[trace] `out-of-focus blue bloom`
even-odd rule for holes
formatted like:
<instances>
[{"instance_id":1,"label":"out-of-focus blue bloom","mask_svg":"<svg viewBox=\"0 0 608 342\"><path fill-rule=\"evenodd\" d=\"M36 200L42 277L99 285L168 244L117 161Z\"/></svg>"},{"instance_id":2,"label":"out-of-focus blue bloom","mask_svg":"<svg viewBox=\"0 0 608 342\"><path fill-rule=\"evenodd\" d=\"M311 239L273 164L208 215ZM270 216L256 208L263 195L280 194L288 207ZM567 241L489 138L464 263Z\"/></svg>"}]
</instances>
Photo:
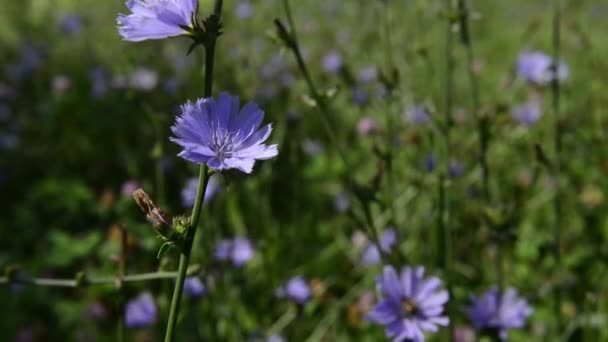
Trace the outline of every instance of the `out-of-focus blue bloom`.
<instances>
[{"instance_id":1,"label":"out-of-focus blue bloom","mask_svg":"<svg viewBox=\"0 0 608 342\"><path fill-rule=\"evenodd\" d=\"M147 91L153 90L157 86L159 79L158 73L155 71L145 67L137 67L131 74L129 78L129 85L136 90Z\"/></svg>"},{"instance_id":2,"label":"out-of-focus blue bloom","mask_svg":"<svg viewBox=\"0 0 608 342\"><path fill-rule=\"evenodd\" d=\"M29 45L23 45L20 50L20 59L17 63L13 64L7 66L7 74L10 79L14 81L19 81L29 76L37 70L42 63L42 56L41 51L37 48L33 46Z\"/></svg>"},{"instance_id":3,"label":"out-of-focus blue bloom","mask_svg":"<svg viewBox=\"0 0 608 342\"><path fill-rule=\"evenodd\" d=\"M214 257L216 260L223 261L231 260L234 266L240 267L252 259L255 253L253 246L250 240L244 237L236 237L230 240L226 239L220 241L217 245L214 252Z\"/></svg>"},{"instance_id":4,"label":"out-of-focus blue bloom","mask_svg":"<svg viewBox=\"0 0 608 342\"><path fill-rule=\"evenodd\" d=\"M170 95L175 95L177 92L179 87L179 83L177 79L174 77L172 77L167 79L163 82L162 87L165 92Z\"/></svg>"},{"instance_id":5,"label":"out-of-focus blue bloom","mask_svg":"<svg viewBox=\"0 0 608 342\"><path fill-rule=\"evenodd\" d=\"M336 195L334 199L334 206L338 212L346 212L350 207L350 195L348 192L344 191Z\"/></svg>"},{"instance_id":6,"label":"out-of-focus blue bloom","mask_svg":"<svg viewBox=\"0 0 608 342\"><path fill-rule=\"evenodd\" d=\"M197 177L189 178L181 192L182 204L185 207L193 207L196 197L198 182L199 181ZM221 188L221 183L218 175L213 174L210 178L208 182L204 197L204 203L208 203Z\"/></svg>"},{"instance_id":7,"label":"out-of-focus blue bloom","mask_svg":"<svg viewBox=\"0 0 608 342\"><path fill-rule=\"evenodd\" d=\"M304 138L301 146L304 153L309 156L312 157L316 156L323 152L324 148L323 144L320 141L307 138Z\"/></svg>"},{"instance_id":8,"label":"out-of-focus blue bloom","mask_svg":"<svg viewBox=\"0 0 608 342\"><path fill-rule=\"evenodd\" d=\"M564 62L558 62L556 67L552 58L542 52L534 51L532 52L523 52L518 57L516 65L516 71L519 77L530 83L541 85L545 85L553 81L556 76L558 81L563 81L567 79L569 75L569 68Z\"/></svg>"},{"instance_id":9,"label":"out-of-focus blue bloom","mask_svg":"<svg viewBox=\"0 0 608 342\"><path fill-rule=\"evenodd\" d=\"M493 287L480 297L471 296L472 305L465 309L474 327L481 331L489 331L496 334L504 341L507 337L507 333L508 329L515 329L524 327L526 319L532 314L533 310L528 304L526 300L519 297L516 289L508 287L502 295L497 288Z\"/></svg>"},{"instance_id":10,"label":"out-of-focus blue bloom","mask_svg":"<svg viewBox=\"0 0 608 342\"><path fill-rule=\"evenodd\" d=\"M155 323L157 314L157 308L154 299L150 293L145 292L127 303L125 311L125 325L130 328L136 328L149 326Z\"/></svg>"},{"instance_id":11,"label":"out-of-focus blue bloom","mask_svg":"<svg viewBox=\"0 0 608 342\"><path fill-rule=\"evenodd\" d=\"M304 278L300 276L296 276L287 281L287 283L277 290L277 295L282 298L287 298L299 304L304 305L309 301L312 294L311 288L307 282Z\"/></svg>"},{"instance_id":12,"label":"out-of-focus blue bloom","mask_svg":"<svg viewBox=\"0 0 608 342\"><path fill-rule=\"evenodd\" d=\"M60 19L59 26L63 32L69 35L75 35L79 33L82 29L83 24L82 23L82 18L78 15L73 13L69 13L64 15Z\"/></svg>"},{"instance_id":13,"label":"out-of-focus blue bloom","mask_svg":"<svg viewBox=\"0 0 608 342\"><path fill-rule=\"evenodd\" d=\"M89 73L89 77L92 83L92 96L96 98L101 98L107 93L108 89L108 80L109 78L107 72L102 68L98 67L92 69Z\"/></svg>"},{"instance_id":14,"label":"out-of-focus blue bloom","mask_svg":"<svg viewBox=\"0 0 608 342\"><path fill-rule=\"evenodd\" d=\"M71 79L68 76L64 75L57 75L52 78L51 84L52 92L57 95L61 95L71 87L72 83Z\"/></svg>"},{"instance_id":15,"label":"out-of-focus blue bloom","mask_svg":"<svg viewBox=\"0 0 608 342\"><path fill-rule=\"evenodd\" d=\"M419 125L426 124L431 122L431 118L425 105L419 104L407 108L405 117L407 121L413 124L417 124Z\"/></svg>"},{"instance_id":16,"label":"out-of-focus blue bloom","mask_svg":"<svg viewBox=\"0 0 608 342\"><path fill-rule=\"evenodd\" d=\"M195 163L206 163L211 169L220 171L234 168L246 173L251 173L256 160L265 160L275 157L278 153L277 145L264 145L272 130L271 124L259 128L265 114L255 103L249 102L239 111L239 98L225 93L220 93L217 102L213 98L199 99L195 103L189 102L182 106L182 114L171 129L177 137L170 139L185 148L178 156Z\"/></svg>"},{"instance_id":17,"label":"out-of-focus blue bloom","mask_svg":"<svg viewBox=\"0 0 608 342\"><path fill-rule=\"evenodd\" d=\"M357 132L362 136L366 136L372 134L378 129L378 125L375 119L371 117L364 117L359 120L359 121L357 125Z\"/></svg>"},{"instance_id":18,"label":"out-of-focus blue bloom","mask_svg":"<svg viewBox=\"0 0 608 342\"><path fill-rule=\"evenodd\" d=\"M339 72L342 68L343 66L343 62L342 57L338 51L331 51L323 57L322 64L324 70L329 73L335 73Z\"/></svg>"},{"instance_id":19,"label":"out-of-focus blue bloom","mask_svg":"<svg viewBox=\"0 0 608 342\"><path fill-rule=\"evenodd\" d=\"M19 142L19 138L16 133L12 132L11 132L4 134L0 133L0 150L11 150L15 149Z\"/></svg>"},{"instance_id":20,"label":"out-of-focus blue bloom","mask_svg":"<svg viewBox=\"0 0 608 342\"><path fill-rule=\"evenodd\" d=\"M399 275L392 266L385 266L382 275L378 277L377 284L382 294L382 300L366 317L369 321L386 326L386 336L394 341L403 341L407 339L416 342L423 342L425 339L424 332L438 332L438 326L448 326L449 318L443 315L444 306L449 299L448 291L440 289L441 281L436 277L424 278L424 267L411 268L406 266L402 268Z\"/></svg>"},{"instance_id":21,"label":"out-of-focus blue bloom","mask_svg":"<svg viewBox=\"0 0 608 342\"><path fill-rule=\"evenodd\" d=\"M520 124L526 126L530 126L537 122L541 118L542 114L540 103L536 100L532 100L528 102L517 106L512 109L512 117Z\"/></svg>"},{"instance_id":22,"label":"out-of-focus blue bloom","mask_svg":"<svg viewBox=\"0 0 608 342\"><path fill-rule=\"evenodd\" d=\"M235 10L236 16L243 19L249 18L254 15L253 14L253 6L250 1L246 0L241 0L236 6Z\"/></svg>"},{"instance_id":23,"label":"out-of-focus blue bloom","mask_svg":"<svg viewBox=\"0 0 608 342\"><path fill-rule=\"evenodd\" d=\"M354 103L360 106L364 106L368 104L369 102L369 92L359 85L352 90L352 98Z\"/></svg>"},{"instance_id":24,"label":"out-of-focus blue bloom","mask_svg":"<svg viewBox=\"0 0 608 342\"><path fill-rule=\"evenodd\" d=\"M119 32L123 39L127 41L137 42L150 39L160 39L190 34L188 29L193 28L198 2L197 0L127 0L126 5L132 13L128 15L119 14L117 21Z\"/></svg>"},{"instance_id":25,"label":"out-of-focus blue bloom","mask_svg":"<svg viewBox=\"0 0 608 342\"><path fill-rule=\"evenodd\" d=\"M455 160L451 160L449 164L449 173L451 177L456 178L461 176L464 172L464 165L460 162Z\"/></svg>"},{"instance_id":26,"label":"out-of-focus blue bloom","mask_svg":"<svg viewBox=\"0 0 608 342\"><path fill-rule=\"evenodd\" d=\"M423 163L423 167L426 172L433 172L437 166L438 161L437 156L433 153L431 153L425 158Z\"/></svg>"},{"instance_id":27,"label":"out-of-focus blue bloom","mask_svg":"<svg viewBox=\"0 0 608 342\"><path fill-rule=\"evenodd\" d=\"M126 197L131 197L134 191L141 187L138 181L132 179L124 182L121 187L121 194Z\"/></svg>"},{"instance_id":28,"label":"out-of-focus blue bloom","mask_svg":"<svg viewBox=\"0 0 608 342\"><path fill-rule=\"evenodd\" d=\"M270 335L266 340L266 342L285 342L285 339L282 337L278 335Z\"/></svg>"},{"instance_id":29,"label":"out-of-focus blue bloom","mask_svg":"<svg viewBox=\"0 0 608 342\"><path fill-rule=\"evenodd\" d=\"M199 277L187 277L184 282L184 290L185 294L191 298L198 298L202 297L205 293L206 289Z\"/></svg>"},{"instance_id":30,"label":"out-of-focus blue bloom","mask_svg":"<svg viewBox=\"0 0 608 342\"><path fill-rule=\"evenodd\" d=\"M363 252L361 258L361 264L366 267L379 264L381 261L381 256L379 251L376 245L370 242ZM383 252L389 253L397 241L397 236L395 230L391 228L385 230L380 238L380 246Z\"/></svg>"},{"instance_id":31,"label":"out-of-focus blue bloom","mask_svg":"<svg viewBox=\"0 0 608 342\"><path fill-rule=\"evenodd\" d=\"M359 70L357 78L361 83L368 83L373 81L376 80L378 72L376 67L374 66L367 66Z\"/></svg>"},{"instance_id":32,"label":"out-of-focus blue bloom","mask_svg":"<svg viewBox=\"0 0 608 342\"><path fill-rule=\"evenodd\" d=\"M242 266L253 258L254 254L254 249L249 239L242 237L237 237L233 240L232 245L231 258L233 265L238 266Z\"/></svg>"}]
</instances>

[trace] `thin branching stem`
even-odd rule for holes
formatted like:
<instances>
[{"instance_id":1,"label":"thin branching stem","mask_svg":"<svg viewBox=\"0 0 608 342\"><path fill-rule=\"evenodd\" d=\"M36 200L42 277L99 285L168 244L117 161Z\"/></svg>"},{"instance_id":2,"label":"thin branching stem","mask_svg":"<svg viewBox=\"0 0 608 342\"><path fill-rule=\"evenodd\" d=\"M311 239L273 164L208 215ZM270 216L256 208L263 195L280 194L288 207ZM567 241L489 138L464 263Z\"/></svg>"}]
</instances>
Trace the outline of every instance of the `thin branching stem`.
<instances>
[{"instance_id":1,"label":"thin branching stem","mask_svg":"<svg viewBox=\"0 0 608 342\"><path fill-rule=\"evenodd\" d=\"M140 282L144 281L168 279L175 279L177 276L177 272L156 272L152 273L146 273L130 275L126 275L121 277L107 277L91 278L83 277L81 281L75 278L71 279L43 278L35 278L15 276L16 277L0 277L0 284L17 285L25 285L53 287L65 287L72 288L94 286L118 286L120 282L125 283Z\"/></svg>"}]
</instances>

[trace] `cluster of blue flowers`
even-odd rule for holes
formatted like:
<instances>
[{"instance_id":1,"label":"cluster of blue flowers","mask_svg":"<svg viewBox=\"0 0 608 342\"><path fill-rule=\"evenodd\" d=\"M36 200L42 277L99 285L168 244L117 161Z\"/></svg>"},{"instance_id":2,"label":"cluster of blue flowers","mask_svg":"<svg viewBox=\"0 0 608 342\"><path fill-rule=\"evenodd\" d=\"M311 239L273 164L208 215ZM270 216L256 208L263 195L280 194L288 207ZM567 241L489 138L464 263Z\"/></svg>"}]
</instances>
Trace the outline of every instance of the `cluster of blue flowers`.
<instances>
[{"instance_id":1,"label":"cluster of blue flowers","mask_svg":"<svg viewBox=\"0 0 608 342\"><path fill-rule=\"evenodd\" d=\"M238 98L223 91L216 99L209 97L185 102L171 129L174 135L171 140L182 147L179 157L196 164L205 164L211 169L218 172L234 169L251 174L256 160L266 160L278 155L277 145L265 145L272 131L272 124L262 125L264 113L256 103L250 102L241 107ZM444 310L451 296L442 286L439 278L425 275L424 267L403 267L399 272L393 266L385 266L376 283L382 299L366 316L369 321L386 326L386 336L394 341L425 341L425 333L432 333L451 322ZM153 1L129 0L126 5L132 13L128 15L120 15L117 20L120 34L125 40L137 42L149 39L159 39L179 36L194 37L198 4L196 0L157 0ZM506 340L508 329L523 327L532 310L526 301L518 296L517 291L511 288L501 291L493 287L480 297L472 297L472 304L465 309L474 327L483 332L488 332ZM523 53L517 61L517 74L528 83L541 86L555 80L564 81L568 76L568 67L539 52ZM238 236L231 239L221 240L214 251L214 258L219 261L229 261L238 268L253 259L255 252L250 239ZM155 322L157 314L153 296L144 292L126 305L126 324L131 327L141 327ZM392 229L386 229L382 235L379 246L367 243L361 256L361 265L368 267L381 263L381 253L389 253L397 243L397 233ZM314 296L310 285L302 276L295 276L274 292L278 297L287 298L302 306ZM353 93L354 101L364 106L368 95L363 86L378 78L378 70L373 66L367 66L359 71ZM541 116L538 102L532 102L515 108L512 115L525 126L534 123ZM426 107L420 104L407 108L405 119L418 125L429 123L432 119ZM340 73L344 67L340 52L331 51L322 60L323 67L327 73ZM185 291L192 298L200 298L207 290L199 277L186 278ZM183 206L192 206L195 200L197 180L192 178L182 192ZM213 177L205 195L205 201L209 201L219 189L218 179ZM249 17L252 11L250 2L240 2L237 8L238 16ZM456 161L450 161L450 174L455 178L463 173L463 165ZM338 211L348 210L348 200L340 197L335 201ZM373 131L373 122L365 122L360 129L362 136ZM435 167L436 159L433 154L424 166L430 171ZM146 84L150 84L150 75L143 75ZM73 31L76 23L66 24Z\"/></svg>"}]
</instances>

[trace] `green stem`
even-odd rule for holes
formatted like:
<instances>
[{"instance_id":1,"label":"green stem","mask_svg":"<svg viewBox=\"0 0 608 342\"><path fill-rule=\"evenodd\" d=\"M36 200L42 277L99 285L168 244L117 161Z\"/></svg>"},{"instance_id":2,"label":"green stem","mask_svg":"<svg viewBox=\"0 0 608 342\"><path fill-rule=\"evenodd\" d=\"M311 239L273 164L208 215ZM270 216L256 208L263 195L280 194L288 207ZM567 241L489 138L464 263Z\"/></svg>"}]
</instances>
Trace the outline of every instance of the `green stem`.
<instances>
[{"instance_id":1,"label":"green stem","mask_svg":"<svg viewBox=\"0 0 608 342\"><path fill-rule=\"evenodd\" d=\"M173 295L166 331L165 342L172 342L175 337L175 330L184 283L186 276L194 239L197 229L204 198L210 175L205 164L201 164L199 168L199 181L196 198L189 225L179 262L178 275L174 288ZM214 30L207 30L207 37L204 43L205 51L205 67L204 96L207 98L212 96L213 74L216 42L221 26L220 22L223 0L215 0L213 15L217 21Z\"/></svg>"},{"instance_id":2,"label":"green stem","mask_svg":"<svg viewBox=\"0 0 608 342\"><path fill-rule=\"evenodd\" d=\"M175 330L183 288L186 276L192 249L193 242L197 228L203 202L210 175L205 164L201 164L199 171L199 182L197 190L197 194L188 229L179 262L178 273L173 293L173 295L166 331L165 342L172 342L175 337Z\"/></svg>"},{"instance_id":3,"label":"green stem","mask_svg":"<svg viewBox=\"0 0 608 342\"><path fill-rule=\"evenodd\" d=\"M562 323L561 305L562 301L561 286L561 236L561 213L562 209L561 204L562 200L561 163L562 134L560 124L560 109L559 105L560 99L560 86L558 78L558 71L560 55L560 22L561 12L559 0L553 0L552 34L553 56L553 77L551 85L554 128L554 167L553 174L556 188L553 202L554 210L554 238L555 270L554 274L557 278L557 283L554 292L554 313L556 317L557 323L556 329L558 336L561 332Z\"/></svg>"},{"instance_id":4,"label":"green stem","mask_svg":"<svg viewBox=\"0 0 608 342\"><path fill-rule=\"evenodd\" d=\"M453 57L452 10L452 0L446 0L446 5L448 14L447 18L445 54L446 69L445 74L445 113L444 126L442 130L445 147L443 165L439 181L439 203L440 207L439 227L443 241L444 253L443 264L445 271L446 286L451 299L453 294L452 259L452 234L450 218L450 200L448 188L449 163L451 155L450 131L452 126L453 88L453 70L454 72ZM453 341L454 335L454 324L450 320L449 329L449 336L447 340ZM454 317L453 312L453 306L449 302L446 307L448 317Z\"/></svg>"},{"instance_id":5,"label":"green stem","mask_svg":"<svg viewBox=\"0 0 608 342\"><path fill-rule=\"evenodd\" d=\"M0 277L0 284L10 284L27 285L53 287L68 287L72 288L90 286L112 285L116 286L120 282L125 283L164 279L175 279L177 275L177 272L156 272L152 273L147 273L124 276L120 281L116 277L86 278L84 282L80 282L74 279L35 278L21 279L20 278L12 279L5 277Z\"/></svg>"},{"instance_id":6,"label":"green stem","mask_svg":"<svg viewBox=\"0 0 608 342\"><path fill-rule=\"evenodd\" d=\"M351 172L354 169L346 156L341 144L338 141L334 133L336 131L330 119L330 115L331 111L329 105L320 94L314 82L302 57L297 38L297 33L293 19L291 10L289 0L283 0L285 10L289 28L289 32L285 32L289 35L289 42L285 42L292 51L295 57L300 71L303 75L305 79L311 95L316 103L316 107L320 114L325 131L345 166L347 170L346 176L352 188L357 185ZM382 250L378 233L373 222L369 200L363 198L357 189L355 196L363 208L366 225L366 229L378 251L384 264L386 264L386 253ZM282 26L281 22L276 20L277 25Z\"/></svg>"}]
</instances>

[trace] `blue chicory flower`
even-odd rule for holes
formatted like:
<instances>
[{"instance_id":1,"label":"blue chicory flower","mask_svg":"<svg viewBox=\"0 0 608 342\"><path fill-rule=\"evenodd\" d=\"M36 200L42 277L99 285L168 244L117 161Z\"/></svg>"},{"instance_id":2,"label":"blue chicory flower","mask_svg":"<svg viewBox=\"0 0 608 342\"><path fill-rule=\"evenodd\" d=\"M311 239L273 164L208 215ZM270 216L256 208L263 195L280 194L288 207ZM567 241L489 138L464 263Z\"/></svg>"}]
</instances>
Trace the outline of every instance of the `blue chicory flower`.
<instances>
[{"instance_id":1,"label":"blue chicory flower","mask_svg":"<svg viewBox=\"0 0 608 342\"><path fill-rule=\"evenodd\" d=\"M148 292L146 292L141 294L127 303L125 311L125 325L130 328L137 328L151 325L155 323L157 314L157 309L153 296Z\"/></svg>"},{"instance_id":2,"label":"blue chicory flower","mask_svg":"<svg viewBox=\"0 0 608 342\"><path fill-rule=\"evenodd\" d=\"M60 19L59 26L63 32L69 35L75 35L79 33L82 29L82 19L79 15L72 13L65 13Z\"/></svg>"},{"instance_id":3,"label":"blue chicory flower","mask_svg":"<svg viewBox=\"0 0 608 342\"><path fill-rule=\"evenodd\" d=\"M359 70L357 77L358 81L362 83L368 83L373 81L377 78L378 74L378 71L376 67L372 65L363 68Z\"/></svg>"},{"instance_id":4,"label":"blue chicory flower","mask_svg":"<svg viewBox=\"0 0 608 342\"><path fill-rule=\"evenodd\" d=\"M472 305L465 310L469 317L475 328L481 331L488 331L494 333L503 340L506 340L508 329L521 328L525 325L525 320L532 314L533 310L528 304L526 300L519 297L516 289L512 288L508 288L501 294L497 287L492 287L480 297L471 296Z\"/></svg>"},{"instance_id":5,"label":"blue chicory flower","mask_svg":"<svg viewBox=\"0 0 608 342\"><path fill-rule=\"evenodd\" d=\"M216 246L214 253L214 259L221 261L231 260L234 266L239 267L243 265L252 259L255 253L253 246L250 240L244 237L236 237L233 239L222 239Z\"/></svg>"},{"instance_id":6,"label":"blue chicory flower","mask_svg":"<svg viewBox=\"0 0 608 342\"><path fill-rule=\"evenodd\" d=\"M171 129L177 137L170 139L185 148L178 156L195 163L206 163L211 169L219 171L235 168L245 173L251 173L256 160L265 160L275 157L278 153L277 145L264 145L272 130L271 124L259 128L265 114L254 102L249 102L239 111L239 98L225 93L220 93L217 102L212 98L200 99L193 103L189 102L182 106L182 115L176 119L175 125Z\"/></svg>"},{"instance_id":7,"label":"blue chicory flower","mask_svg":"<svg viewBox=\"0 0 608 342\"><path fill-rule=\"evenodd\" d=\"M542 115L541 106L538 100L532 100L528 102L520 105L515 106L512 110L512 117L520 124L526 126L531 126L539 120Z\"/></svg>"},{"instance_id":8,"label":"blue chicory flower","mask_svg":"<svg viewBox=\"0 0 608 342\"><path fill-rule=\"evenodd\" d=\"M349 192L343 191L339 193L334 197L334 206L337 211L341 213L346 212L350 207L351 201Z\"/></svg>"},{"instance_id":9,"label":"blue chicory flower","mask_svg":"<svg viewBox=\"0 0 608 342\"><path fill-rule=\"evenodd\" d=\"M361 259L361 264L366 267L376 265L381 262L381 256L379 251L376 245L370 242L365 249L362 254ZM386 253L390 252L392 248L397 242L397 236L395 230L391 228L387 228L383 233L379 240L380 246L382 251Z\"/></svg>"},{"instance_id":10,"label":"blue chicory flower","mask_svg":"<svg viewBox=\"0 0 608 342\"><path fill-rule=\"evenodd\" d=\"M426 124L431 122L431 118L427 109L425 105L419 104L406 108L405 119L413 124L419 125Z\"/></svg>"},{"instance_id":11,"label":"blue chicory flower","mask_svg":"<svg viewBox=\"0 0 608 342\"><path fill-rule=\"evenodd\" d=\"M424 278L424 267L403 267L399 275L392 266L385 266L382 275L378 277L377 284L383 298L366 317L369 321L383 325L386 329L386 336L396 342L403 341L407 339L416 342L423 342L425 339L424 332L436 332L439 326L448 326L449 318L443 315L444 306L449 299L449 293L445 290L440 289L441 281L436 277Z\"/></svg>"},{"instance_id":12,"label":"blue chicory flower","mask_svg":"<svg viewBox=\"0 0 608 342\"><path fill-rule=\"evenodd\" d=\"M243 0L239 1L235 8L235 10L236 16L242 19L250 18L253 14L253 6L249 0Z\"/></svg>"},{"instance_id":13,"label":"blue chicory flower","mask_svg":"<svg viewBox=\"0 0 608 342\"><path fill-rule=\"evenodd\" d=\"M342 69L343 65L343 61L341 56L339 52L335 51L330 51L329 53L324 56L322 62L323 68L326 72L331 73L336 73L340 71Z\"/></svg>"},{"instance_id":14,"label":"blue chicory flower","mask_svg":"<svg viewBox=\"0 0 608 342\"><path fill-rule=\"evenodd\" d=\"M205 294L206 290L206 289L204 285L199 277L187 277L184 282L184 292L191 298L196 299L194 298L199 298Z\"/></svg>"},{"instance_id":15,"label":"blue chicory flower","mask_svg":"<svg viewBox=\"0 0 608 342\"><path fill-rule=\"evenodd\" d=\"M124 40L128 41L137 42L152 39L161 39L190 34L193 28L198 4L198 0L127 0L126 5L132 13L128 15L120 14L117 19L118 29L120 34Z\"/></svg>"},{"instance_id":16,"label":"blue chicory flower","mask_svg":"<svg viewBox=\"0 0 608 342\"><path fill-rule=\"evenodd\" d=\"M280 297L284 297L289 299L301 305L305 304L309 301L312 294L311 288L307 282L302 276L297 276L290 279L286 284L279 288L277 292Z\"/></svg>"},{"instance_id":17,"label":"blue chicory flower","mask_svg":"<svg viewBox=\"0 0 608 342\"><path fill-rule=\"evenodd\" d=\"M530 83L541 85L545 85L553 81L556 76L558 81L563 81L567 79L569 75L569 68L565 63L561 62L557 63L557 68L554 64L553 58L541 52L535 51L531 52L524 52L519 55L516 64L516 71L519 77Z\"/></svg>"},{"instance_id":18,"label":"blue chicory flower","mask_svg":"<svg viewBox=\"0 0 608 342\"><path fill-rule=\"evenodd\" d=\"M464 165L460 162L456 160L451 160L449 164L449 174L452 178L456 178L461 176L464 172Z\"/></svg>"}]
</instances>

